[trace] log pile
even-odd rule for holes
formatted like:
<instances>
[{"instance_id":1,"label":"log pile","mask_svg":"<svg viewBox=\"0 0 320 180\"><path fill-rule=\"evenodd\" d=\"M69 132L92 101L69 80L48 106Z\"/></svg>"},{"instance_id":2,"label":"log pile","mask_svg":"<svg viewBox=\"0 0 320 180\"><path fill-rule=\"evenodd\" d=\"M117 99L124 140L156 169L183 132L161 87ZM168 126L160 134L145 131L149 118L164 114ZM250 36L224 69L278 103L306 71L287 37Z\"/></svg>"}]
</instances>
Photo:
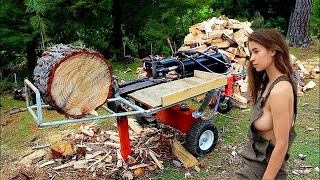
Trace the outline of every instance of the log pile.
<instances>
[{"instance_id":1,"label":"log pile","mask_svg":"<svg viewBox=\"0 0 320 180\"><path fill-rule=\"evenodd\" d=\"M190 49L201 51L205 50L208 46L216 46L222 54L226 55L228 59L239 63L242 65L244 65L249 55L248 52L246 43L249 35L252 31L250 22L241 22L237 20L228 18L224 16L217 17L219 18L214 17L208 20L194 25L189 28L189 34L185 37L183 45L179 49L179 51L182 51Z\"/></svg>"},{"instance_id":2,"label":"log pile","mask_svg":"<svg viewBox=\"0 0 320 180\"><path fill-rule=\"evenodd\" d=\"M228 18L224 16L217 17L219 18L214 17L208 20L194 25L189 28L189 33L184 40L184 44L180 47L178 51L193 50L201 51L205 50L208 46L216 46L219 52L223 54L233 65L234 69L230 74L238 74L245 73L245 68L247 61L249 58L249 53L247 45L248 37L253 30L250 28L251 24L250 22L241 22L237 20ZM237 107L243 108L247 107L248 100L240 94L247 92L247 79L242 79L234 83L234 91L232 96L233 100L237 102ZM197 102L201 101L206 97L203 95L192 99Z\"/></svg>"},{"instance_id":3,"label":"log pile","mask_svg":"<svg viewBox=\"0 0 320 180\"><path fill-rule=\"evenodd\" d=\"M36 167L44 169L48 172L56 172L57 175L72 171L81 174L87 178L101 178L112 179L140 177L147 171L153 171L157 169L162 170L164 169L163 163L166 162L176 164L176 168L182 168L181 164L186 168L192 168L200 164L196 158L192 156L189 152L185 150L181 144L185 141L185 134L171 127L161 123L144 125L143 127L133 123L129 123L129 134L131 145L132 154L127 159L123 159L120 152L120 146L118 132L114 131L100 129L93 124L87 125L83 125L74 133L65 135L61 141L55 144L33 147L39 152L44 150L48 153L42 153L37 157L32 156L29 162ZM131 122L136 120L129 119Z\"/></svg>"},{"instance_id":4,"label":"log pile","mask_svg":"<svg viewBox=\"0 0 320 180\"><path fill-rule=\"evenodd\" d=\"M319 62L315 59L308 59L302 62L295 57L296 56L290 55L291 61L293 65L294 71L294 75L297 83L298 91L298 95L300 96L304 95L307 91L308 90L313 88L317 85L311 80L307 82L307 79L314 79L316 74L318 74L320 73L319 66Z\"/></svg>"},{"instance_id":5,"label":"log pile","mask_svg":"<svg viewBox=\"0 0 320 180\"><path fill-rule=\"evenodd\" d=\"M103 56L98 53L83 47L76 47L69 45L58 44L47 49L38 60L37 64L34 70L34 83L41 93L43 101L56 109L59 113L63 114L67 117L78 118L84 117L88 114L98 114L94 111L102 106L107 100L110 94L112 87L112 75L110 66Z\"/></svg>"}]
</instances>

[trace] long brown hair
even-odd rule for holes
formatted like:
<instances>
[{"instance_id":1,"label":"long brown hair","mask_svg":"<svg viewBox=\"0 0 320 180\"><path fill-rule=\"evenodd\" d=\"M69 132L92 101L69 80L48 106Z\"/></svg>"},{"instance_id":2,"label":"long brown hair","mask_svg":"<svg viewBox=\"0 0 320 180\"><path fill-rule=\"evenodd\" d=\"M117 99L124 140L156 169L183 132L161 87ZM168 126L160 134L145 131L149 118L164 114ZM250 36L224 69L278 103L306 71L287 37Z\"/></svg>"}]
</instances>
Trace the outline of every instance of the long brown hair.
<instances>
[{"instance_id":1,"label":"long brown hair","mask_svg":"<svg viewBox=\"0 0 320 180\"><path fill-rule=\"evenodd\" d=\"M288 77L290 82L296 91L296 83L293 74L293 68L290 60L289 53L289 48L284 38L277 30L273 29L258 29L249 35L248 41L252 41L256 42L260 44L268 49L271 49L276 51L274 58L274 63L277 69ZM249 92L252 98L253 104L256 104L259 93L263 93L260 91L264 89L269 81L268 77L265 71L257 72L250 62L247 69L249 87Z\"/></svg>"}]
</instances>

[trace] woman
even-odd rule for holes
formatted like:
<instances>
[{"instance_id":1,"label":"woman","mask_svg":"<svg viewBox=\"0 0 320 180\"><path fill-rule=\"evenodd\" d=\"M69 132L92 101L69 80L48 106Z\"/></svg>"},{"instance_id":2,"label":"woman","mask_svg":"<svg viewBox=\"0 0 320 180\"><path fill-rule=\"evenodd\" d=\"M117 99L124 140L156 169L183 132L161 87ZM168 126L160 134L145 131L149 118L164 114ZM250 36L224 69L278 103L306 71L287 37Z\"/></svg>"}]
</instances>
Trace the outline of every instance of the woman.
<instances>
[{"instance_id":1,"label":"woman","mask_svg":"<svg viewBox=\"0 0 320 180\"><path fill-rule=\"evenodd\" d=\"M250 53L250 62L248 66L249 88L253 103L253 113L249 125L248 136L250 141L247 148L240 153L243 158L242 166L236 173L237 179L287 179L287 174L285 168L285 164L288 158L288 151L290 146L295 138L294 125L296 113L296 85L293 74L293 71L289 56L289 49L282 35L274 29L259 29L250 34L248 41L248 45Z\"/></svg>"}]
</instances>

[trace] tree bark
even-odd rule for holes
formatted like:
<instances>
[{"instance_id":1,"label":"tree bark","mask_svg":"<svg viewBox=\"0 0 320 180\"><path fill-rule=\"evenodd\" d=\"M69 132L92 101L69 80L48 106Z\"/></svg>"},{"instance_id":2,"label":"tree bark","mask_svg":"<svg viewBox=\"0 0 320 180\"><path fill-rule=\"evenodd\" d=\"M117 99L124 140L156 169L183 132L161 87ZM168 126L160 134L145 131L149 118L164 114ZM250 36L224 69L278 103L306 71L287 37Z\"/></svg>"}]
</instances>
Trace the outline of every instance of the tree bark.
<instances>
[{"instance_id":1,"label":"tree bark","mask_svg":"<svg viewBox=\"0 0 320 180\"><path fill-rule=\"evenodd\" d=\"M288 31L289 35L289 46L300 47L308 47L312 41L309 29L310 29L310 26L311 12L313 4L313 0L297 0L295 6L294 11L290 20L291 27L289 27L291 31Z\"/></svg>"},{"instance_id":2,"label":"tree bark","mask_svg":"<svg viewBox=\"0 0 320 180\"><path fill-rule=\"evenodd\" d=\"M59 44L50 48L41 55L43 56L39 59L34 71L34 83L40 92L43 100L48 104L54 108L60 113L65 115L66 117L79 118L86 116L88 114L95 114L94 110L96 110L104 104L110 96L112 87L113 80L111 70L107 62L102 55L85 48Z\"/></svg>"},{"instance_id":3,"label":"tree bark","mask_svg":"<svg viewBox=\"0 0 320 180\"><path fill-rule=\"evenodd\" d=\"M26 49L27 57L27 67L29 72L32 72L34 69L37 61L36 52L37 42L34 38L32 41L27 43Z\"/></svg>"},{"instance_id":4,"label":"tree bark","mask_svg":"<svg viewBox=\"0 0 320 180\"><path fill-rule=\"evenodd\" d=\"M123 52L122 43L122 37L123 37L121 29L122 8L122 0L112 0L112 7L111 14L112 12L113 22L112 35L111 40L112 54L116 54L114 55L119 58L124 56L123 55L122 52Z\"/></svg>"}]
</instances>

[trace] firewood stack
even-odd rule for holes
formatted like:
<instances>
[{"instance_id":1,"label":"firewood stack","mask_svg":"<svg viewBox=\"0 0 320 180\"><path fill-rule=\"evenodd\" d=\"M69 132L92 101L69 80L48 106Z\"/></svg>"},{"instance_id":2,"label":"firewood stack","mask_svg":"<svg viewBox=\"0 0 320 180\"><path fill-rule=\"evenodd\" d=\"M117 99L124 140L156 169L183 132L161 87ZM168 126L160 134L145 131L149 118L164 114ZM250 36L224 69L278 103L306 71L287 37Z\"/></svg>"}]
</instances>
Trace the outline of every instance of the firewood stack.
<instances>
[{"instance_id":1,"label":"firewood stack","mask_svg":"<svg viewBox=\"0 0 320 180\"><path fill-rule=\"evenodd\" d=\"M217 17L219 18L214 17L209 20L196 24L190 27L189 30L190 33L186 36L184 40L184 44L178 49L181 51L191 49L201 51L205 50L208 46L214 46L218 47L219 51L225 55L230 60L237 62L242 65L244 65L249 55L248 52L246 43L249 35L252 31L250 22L241 22L237 20L228 18L224 16Z\"/></svg>"},{"instance_id":2,"label":"firewood stack","mask_svg":"<svg viewBox=\"0 0 320 180\"><path fill-rule=\"evenodd\" d=\"M47 49L47 51L43 52L42 57L38 61L34 71L34 84L39 90L44 101L45 102L54 108L60 113L65 115L66 117L79 118L83 117L89 114L97 115L98 114L94 111L105 103L110 94L112 87L112 75L110 66L103 56L98 53L83 47L76 47L69 45L58 44Z\"/></svg>"}]
</instances>

